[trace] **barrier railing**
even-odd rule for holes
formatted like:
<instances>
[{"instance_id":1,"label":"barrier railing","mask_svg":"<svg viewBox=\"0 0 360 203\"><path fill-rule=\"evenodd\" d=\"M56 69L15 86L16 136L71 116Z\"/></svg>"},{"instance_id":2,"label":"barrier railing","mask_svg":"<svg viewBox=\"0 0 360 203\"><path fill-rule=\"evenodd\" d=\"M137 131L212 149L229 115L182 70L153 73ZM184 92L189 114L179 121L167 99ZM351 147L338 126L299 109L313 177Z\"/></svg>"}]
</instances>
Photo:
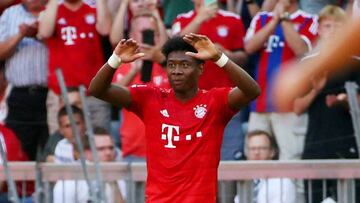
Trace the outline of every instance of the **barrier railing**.
<instances>
[{"instance_id":1,"label":"barrier railing","mask_svg":"<svg viewBox=\"0 0 360 203\"><path fill-rule=\"evenodd\" d=\"M251 188L248 183L253 179L283 178L287 178L299 180L326 179L338 179L338 202L350 203L355 202L354 197L354 184L350 183L355 179L360 179L360 160L300 160L296 161L225 161L220 163L218 174L219 181L237 181L237 193L244 200L240 202L249 202L251 192ZM147 173L145 163L137 163L115 162L113 163L101 163L101 170L104 181L110 181L122 179L126 180L131 184L138 182L145 182ZM47 183L59 180L83 179L85 178L80 164L65 164L41 163L39 167L42 175L42 182ZM9 168L15 181L36 180L36 166L34 162L9 162ZM129 202L139 202L131 198L144 199L135 195L136 191L129 189L127 196ZM92 164L88 164L89 178L95 180L96 176L95 166ZM0 166L0 181L6 181L6 178L3 166ZM51 188L45 188L40 191L45 191Z\"/></svg>"}]
</instances>

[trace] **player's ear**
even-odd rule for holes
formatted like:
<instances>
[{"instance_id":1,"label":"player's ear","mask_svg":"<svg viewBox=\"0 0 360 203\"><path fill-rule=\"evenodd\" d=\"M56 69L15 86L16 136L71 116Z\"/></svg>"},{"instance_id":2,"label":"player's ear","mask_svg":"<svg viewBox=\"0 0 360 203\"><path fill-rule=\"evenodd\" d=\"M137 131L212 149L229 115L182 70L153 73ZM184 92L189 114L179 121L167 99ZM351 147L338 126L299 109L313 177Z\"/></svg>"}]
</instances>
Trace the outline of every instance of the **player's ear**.
<instances>
[{"instance_id":1,"label":"player's ear","mask_svg":"<svg viewBox=\"0 0 360 203\"><path fill-rule=\"evenodd\" d=\"M198 66L199 70L199 75L202 75L204 68L204 63L200 63Z\"/></svg>"}]
</instances>

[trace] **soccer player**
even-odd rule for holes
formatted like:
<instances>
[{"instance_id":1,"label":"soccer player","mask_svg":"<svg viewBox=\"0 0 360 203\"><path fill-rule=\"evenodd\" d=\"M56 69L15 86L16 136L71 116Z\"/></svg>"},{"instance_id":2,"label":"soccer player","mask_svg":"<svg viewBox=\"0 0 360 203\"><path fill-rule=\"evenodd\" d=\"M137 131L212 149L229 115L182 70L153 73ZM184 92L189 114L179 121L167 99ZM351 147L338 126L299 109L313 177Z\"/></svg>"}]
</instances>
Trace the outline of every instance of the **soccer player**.
<instances>
[{"instance_id":1,"label":"soccer player","mask_svg":"<svg viewBox=\"0 0 360 203\"><path fill-rule=\"evenodd\" d=\"M191 33L182 37L173 37L164 44L162 51L167 60L166 69L171 88L165 89L143 85L135 85L130 87L110 85L116 68L122 63L129 63L143 56L138 50L139 46L133 39L121 40L115 49L113 54L93 79L90 84L89 90L92 95L116 105L122 106L135 113L143 120L146 127L147 165L148 173L146 191L146 202L186 202L216 202L217 178L217 172L220 156L220 149L224 127L236 111L247 104L258 96L260 92L259 86L246 72L218 50L212 42L205 36ZM203 71L203 63L207 60L213 60L233 80L237 87L233 88L215 88L208 90L202 90L198 88L199 77Z\"/></svg>"}]
</instances>

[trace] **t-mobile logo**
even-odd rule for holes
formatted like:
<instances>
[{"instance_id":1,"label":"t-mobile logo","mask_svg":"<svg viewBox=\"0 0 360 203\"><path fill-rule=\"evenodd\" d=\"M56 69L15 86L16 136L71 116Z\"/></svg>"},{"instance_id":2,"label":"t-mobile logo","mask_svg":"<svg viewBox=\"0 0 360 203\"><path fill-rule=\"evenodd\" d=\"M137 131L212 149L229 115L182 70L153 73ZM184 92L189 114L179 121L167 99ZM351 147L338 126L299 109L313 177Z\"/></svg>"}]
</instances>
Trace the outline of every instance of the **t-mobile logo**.
<instances>
[{"instance_id":1,"label":"t-mobile logo","mask_svg":"<svg viewBox=\"0 0 360 203\"><path fill-rule=\"evenodd\" d=\"M281 41L279 36L275 35L271 35L268 40L267 44L266 45L266 52L273 52L274 47L275 49L279 47L284 47L284 45L285 45L283 41Z\"/></svg>"},{"instance_id":2,"label":"t-mobile logo","mask_svg":"<svg viewBox=\"0 0 360 203\"><path fill-rule=\"evenodd\" d=\"M72 26L67 26L69 27L63 27L61 30L62 39L65 41L65 45L74 45L75 43L74 41L77 37L76 28Z\"/></svg>"},{"instance_id":3,"label":"t-mobile logo","mask_svg":"<svg viewBox=\"0 0 360 203\"><path fill-rule=\"evenodd\" d=\"M173 140L175 141L179 141L179 126L168 125L166 124L162 124L162 133L166 133L167 134L162 134L162 140L166 140L168 141L166 145L165 144L165 148L176 148L175 144L174 146L173 144ZM176 134L173 136L174 129Z\"/></svg>"},{"instance_id":4,"label":"t-mobile logo","mask_svg":"<svg viewBox=\"0 0 360 203\"><path fill-rule=\"evenodd\" d=\"M175 126L166 124L162 124L162 134L161 139L163 140L167 140L167 144L163 146L165 146L165 148L176 148L176 146L172 143L180 141L180 130L179 126ZM197 131L194 136L190 134L186 135L184 135L185 141L191 141L194 137L197 138L201 138L203 135L201 131Z\"/></svg>"}]
</instances>

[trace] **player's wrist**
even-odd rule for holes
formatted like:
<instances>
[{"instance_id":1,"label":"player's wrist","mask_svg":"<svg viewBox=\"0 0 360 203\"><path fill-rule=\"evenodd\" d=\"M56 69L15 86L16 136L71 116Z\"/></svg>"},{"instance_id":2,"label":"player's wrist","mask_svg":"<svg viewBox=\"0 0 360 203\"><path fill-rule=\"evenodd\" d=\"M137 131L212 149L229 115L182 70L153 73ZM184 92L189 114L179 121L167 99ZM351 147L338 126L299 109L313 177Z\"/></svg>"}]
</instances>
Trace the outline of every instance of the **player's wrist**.
<instances>
[{"instance_id":1,"label":"player's wrist","mask_svg":"<svg viewBox=\"0 0 360 203\"><path fill-rule=\"evenodd\" d=\"M114 53L113 53L109 58L107 62L110 67L114 69L116 69L120 66L122 62L121 58Z\"/></svg>"},{"instance_id":2,"label":"player's wrist","mask_svg":"<svg viewBox=\"0 0 360 203\"><path fill-rule=\"evenodd\" d=\"M223 53L222 53L219 59L216 60L215 63L216 64L221 68L222 68L226 65L229 60L228 56L227 56Z\"/></svg>"}]
</instances>

